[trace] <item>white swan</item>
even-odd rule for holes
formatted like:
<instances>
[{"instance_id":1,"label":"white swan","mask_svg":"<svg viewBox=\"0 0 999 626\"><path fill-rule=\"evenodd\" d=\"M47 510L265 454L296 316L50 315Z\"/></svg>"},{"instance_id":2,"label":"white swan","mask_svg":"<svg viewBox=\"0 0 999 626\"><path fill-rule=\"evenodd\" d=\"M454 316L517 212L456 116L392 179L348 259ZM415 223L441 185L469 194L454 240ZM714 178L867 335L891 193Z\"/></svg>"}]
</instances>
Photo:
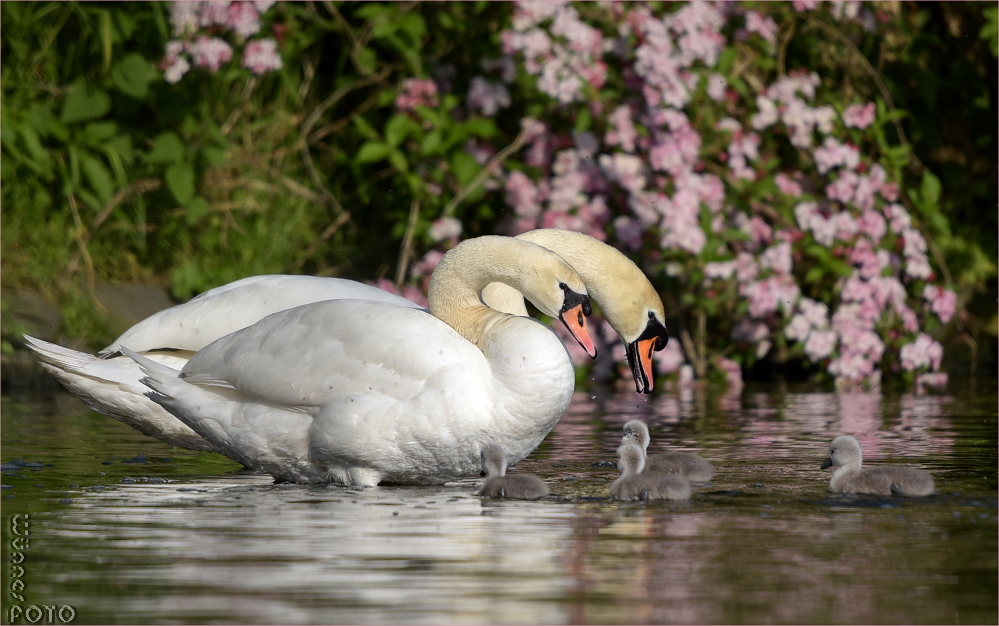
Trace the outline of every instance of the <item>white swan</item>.
<instances>
[{"instance_id":1,"label":"white swan","mask_svg":"<svg viewBox=\"0 0 999 626\"><path fill-rule=\"evenodd\" d=\"M611 484L610 493L612 499L625 500L658 500L667 499L676 500L689 499L691 495L690 483L681 475L644 471L645 454L637 444L624 444L618 448L619 459L618 467L622 475Z\"/></svg>"},{"instance_id":2,"label":"white swan","mask_svg":"<svg viewBox=\"0 0 999 626\"><path fill-rule=\"evenodd\" d=\"M196 353L180 373L121 347L149 376L142 381L154 391L151 398L235 460L289 482L335 482L366 486L382 483L437 484L479 472L481 448L491 442L501 446L514 464L536 448L566 410L574 388L574 372L566 350L551 329L535 320L495 311L480 302L479 293L489 282L502 281L524 293L545 314L571 321L590 305L581 279L561 257L541 246L505 237L488 236L464 241L444 256L434 273L429 288L430 312L386 303L356 300L323 301L276 313L247 328L225 336ZM573 328L574 337L593 350L585 325Z\"/></svg>"},{"instance_id":3,"label":"white swan","mask_svg":"<svg viewBox=\"0 0 999 626\"><path fill-rule=\"evenodd\" d=\"M837 467L832 476L829 486L830 492L848 494L899 495L922 496L934 494L934 482L931 473L909 467L887 466L862 469L862 453L859 443L855 437L848 435L835 437L831 444L829 457L821 464L821 470L831 466Z\"/></svg>"},{"instance_id":4,"label":"white swan","mask_svg":"<svg viewBox=\"0 0 999 626\"><path fill-rule=\"evenodd\" d=\"M415 303L370 285L342 279L301 276L271 275L250 277L208 291L185 303L160 312L131 327L96 357L26 336L27 345L45 369L96 412L104 413L166 443L195 450L219 450L144 395L149 390L139 382L143 375L136 363L120 352L121 344L171 368L182 369L193 353L220 337L253 324L269 314L312 302L337 299L371 300L419 308ZM590 294L600 293L595 300L602 308L607 321L623 337L638 389L648 394L652 385L651 349L661 349L666 343L663 302L640 269L619 251L586 235L554 228L521 234L518 238L552 249L576 267ZM523 295L503 283L493 283L483 290L483 300L494 309L527 317Z\"/></svg>"},{"instance_id":5,"label":"white swan","mask_svg":"<svg viewBox=\"0 0 999 626\"><path fill-rule=\"evenodd\" d=\"M502 448L495 444L490 444L483 447L481 451L482 472L487 476L483 485L475 494L491 498L501 498L531 500L538 499L548 494L548 488L540 478L531 474L518 474L510 476L506 475L507 462Z\"/></svg>"},{"instance_id":6,"label":"white swan","mask_svg":"<svg viewBox=\"0 0 999 626\"><path fill-rule=\"evenodd\" d=\"M649 455L646 452L650 442L650 435L647 425L639 420L633 420L626 423L623 428L622 444L635 444L642 448L645 458L645 470L649 471L679 474L691 482L709 482L713 475L713 465L698 455L693 453L673 452Z\"/></svg>"}]
</instances>

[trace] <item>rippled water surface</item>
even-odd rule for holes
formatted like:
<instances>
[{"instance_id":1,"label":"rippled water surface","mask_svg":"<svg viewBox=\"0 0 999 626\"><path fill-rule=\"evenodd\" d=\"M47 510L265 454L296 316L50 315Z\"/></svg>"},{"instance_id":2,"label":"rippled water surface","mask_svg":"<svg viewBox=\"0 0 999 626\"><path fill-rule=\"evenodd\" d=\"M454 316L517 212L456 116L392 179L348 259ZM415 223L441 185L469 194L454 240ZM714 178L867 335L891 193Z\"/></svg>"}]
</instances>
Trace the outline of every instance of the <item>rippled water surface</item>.
<instances>
[{"instance_id":1,"label":"rippled water surface","mask_svg":"<svg viewBox=\"0 0 999 626\"><path fill-rule=\"evenodd\" d=\"M538 502L484 501L474 496L478 477L440 487L381 487L362 490L339 487L278 485L214 454L176 450L91 411L70 395L7 395L2 401L4 623L10 623L10 605L73 606L78 623L997 623L997 395L964 393L947 396L747 392L729 397L659 392L649 400L632 394L577 394L571 408L541 447L513 470L544 476L554 495ZM698 451L716 465L716 477L684 503L617 503L606 500L623 423L639 417L652 426L651 454L669 445ZM842 497L827 493L829 473L819 469L831 438L844 432L858 436L869 464L915 464L934 473L939 494L926 498ZM12 569L12 516L30 514L30 542L23 546L23 573ZM16 580L22 580L24 603L9 598Z\"/></svg>"}]
</instances>

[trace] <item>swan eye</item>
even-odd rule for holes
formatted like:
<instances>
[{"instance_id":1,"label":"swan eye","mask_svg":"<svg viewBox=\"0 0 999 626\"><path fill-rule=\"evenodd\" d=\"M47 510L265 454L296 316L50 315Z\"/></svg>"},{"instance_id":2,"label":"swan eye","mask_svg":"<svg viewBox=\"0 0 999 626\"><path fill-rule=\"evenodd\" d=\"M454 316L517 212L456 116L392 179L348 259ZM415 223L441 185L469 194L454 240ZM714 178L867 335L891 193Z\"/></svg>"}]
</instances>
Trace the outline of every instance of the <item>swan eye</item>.
<instances>
[{"instance_id":1,"label":"swan eye","mask_svg":"<svg viewBox=\"0 0 999 626\"><path fill-rule=\"evenodd\" d=\"M560 282L559 285L560 289L564 290L562 291L566 291L569 289L567 285L563 282Z\"/></svg>"},{"instance_id":2,"label":"swan eye","mask_svg":"<svg viewBox=\"0 0 999 626\"><path fill-rule=\"evenodd\" d=\"M649 310L648 315L648 317L651 321L655 317L653 312Z\"/></svg>"}]
</instances>

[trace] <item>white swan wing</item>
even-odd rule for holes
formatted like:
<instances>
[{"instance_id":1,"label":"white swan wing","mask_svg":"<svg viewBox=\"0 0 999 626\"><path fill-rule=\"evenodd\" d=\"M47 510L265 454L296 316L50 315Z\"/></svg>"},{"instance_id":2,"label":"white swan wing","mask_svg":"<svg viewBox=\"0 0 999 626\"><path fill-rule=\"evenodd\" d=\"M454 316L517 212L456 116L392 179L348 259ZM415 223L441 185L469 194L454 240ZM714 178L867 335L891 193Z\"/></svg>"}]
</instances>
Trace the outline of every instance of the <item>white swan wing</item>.
<instances>
[{"instance_id":1,"label":"white swan wing","mask_svg":"<svg viewBox=\"0 0 999 626\"><path fill-rule=\"evenodd\" d=\"M250 327L222 338L196 354L183 370L183 378L193 384L205 386L228 386L271 403L287 406L319 407L337 396L351 395L380 396L390 401L403 402L411 399L430 385L446 384L436 379L451 366L457 371L450 373L465 378L464 386L488 379L488 366L482 353L443 322L421 309L364 300L334 300L313 303L273 314Z\"/></svg>"},{"instance_id":2,"label":"white swan wing","mask_svg":"<svg viewBox=\"0 0 999 626\"><path fill-rule=\"evenodd\" d=\"M317 301L340 299L361 299L388 303L403 307L420 308L416 304L406 299L373 286L345 279L306 276L266 275L251 277L210 290L186 303L159 312L132 327L101 352L105 355L120 351L121 346L140 352L162 348L170 348L197 351L220 337L249 326L273 313Z\"/></svg>"}]
</instances>

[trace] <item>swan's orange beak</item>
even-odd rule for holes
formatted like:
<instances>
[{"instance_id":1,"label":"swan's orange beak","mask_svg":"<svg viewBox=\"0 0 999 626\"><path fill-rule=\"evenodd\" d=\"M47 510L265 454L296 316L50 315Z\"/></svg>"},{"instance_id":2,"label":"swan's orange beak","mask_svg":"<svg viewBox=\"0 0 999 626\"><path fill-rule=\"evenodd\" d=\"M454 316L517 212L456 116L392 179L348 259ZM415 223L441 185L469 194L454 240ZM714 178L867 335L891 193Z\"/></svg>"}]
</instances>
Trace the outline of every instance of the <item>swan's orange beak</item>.
<instances>
[{"instance_id":1,"label":"swan's orange beak","mask_svg":"<svg viewBox=\"0 0 999 626\"><path fill-rule=\"evenodd\" d=\"M581 303L560 313L560 318L576 340L584 349L591 359L597 357L597 351L593 340L589 333L588 327L586 323L586 315L583 313L590 308L584 306L585 303Z\"/></svg>"},{"instance_id":2,"label":"swan's orange beak","mask_svg":"<svg viewBox=\"0 0 999 626\"><path fill-rule=\"evenodd\" d=\"M664 349L668 341L668 336L665 328L650 311L649 320L645 330L639 338L626 345L627 358L635 380L636 392L647 394L653 389L654 380L653 361L652 355L654 351L658 351Z\"/></svg>"}]
</instances>

